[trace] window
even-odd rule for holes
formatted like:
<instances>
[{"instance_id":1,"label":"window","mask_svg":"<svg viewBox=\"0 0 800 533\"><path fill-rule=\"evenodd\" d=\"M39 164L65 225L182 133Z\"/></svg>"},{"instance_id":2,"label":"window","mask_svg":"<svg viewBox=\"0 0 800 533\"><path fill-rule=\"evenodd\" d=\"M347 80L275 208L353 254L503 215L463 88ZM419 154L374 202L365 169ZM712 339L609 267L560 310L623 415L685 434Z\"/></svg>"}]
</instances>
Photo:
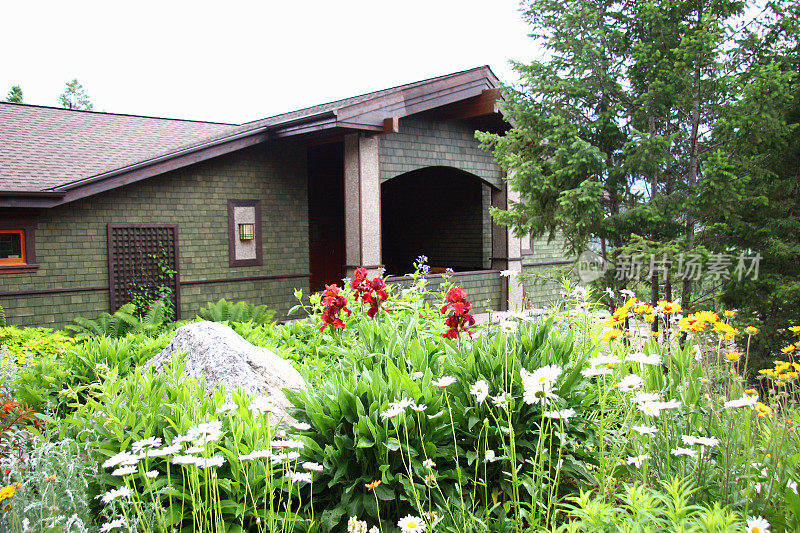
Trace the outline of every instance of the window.
<instances>
[{"instance_id":1,"label":"window","mask_svg":"<svg viewBox=\"0 0 800 533\"><path fill-rule=\"evenodd\" d=\"M25 230L19 229L0 229L0 264L8 265L13 264L26 264L25 235Z\"/></svg>"},{"instance_id":2,"label":"window","mask_svg":"<svg viewBox=\"0 0 800 533\"><path fill-rule=\"evenodd\" d=\"M37 225L35 215L24 212L19 212L6 217L0 217L0 275L29 272L35 272L39 266L36 262L35 243L34 238Z\"/></svg>"}]
</instances>

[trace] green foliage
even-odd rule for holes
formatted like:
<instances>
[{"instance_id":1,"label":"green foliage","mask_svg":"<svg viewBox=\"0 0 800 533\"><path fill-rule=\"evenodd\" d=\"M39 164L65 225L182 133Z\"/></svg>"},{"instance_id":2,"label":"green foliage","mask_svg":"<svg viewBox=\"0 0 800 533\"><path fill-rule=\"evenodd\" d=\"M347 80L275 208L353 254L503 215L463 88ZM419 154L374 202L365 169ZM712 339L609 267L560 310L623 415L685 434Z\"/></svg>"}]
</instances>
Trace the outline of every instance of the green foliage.
<instances>
[{"instance_id":1,"label":"green foliage","mask_svg":"<svg viewBox=\"0 0 800 533\"><path fill-rule=\"evenodd\" d=\"M315 445L308 449L323 455L327 469L320 478L328 487L314 499L329 511L322 524L334 532L350 516L369 516L371 521L378 519L377 495L382 516L394 521L418 507L415 493L428 493L423 478L429 471L421 464L426 458L436 463L436 484L441 491L429 495L440 514L448 507L463 507L462 499L483 520L507 520L508 509L486 507L486 501L509 500L517 489L523 491L522 500L531 500L538 488L528 480L521 488L512 486L507 462L487 462L483 459L488 449L507 459L511 452L527 479L531 469L530 459L543 449L551 450L544 459L550 481L559 458L562 463L560 491L567 493L592 482L593 476L583 463L591 460L585 446L592 441L592 424L582 417L573 419L564 433L556 432L543 441L541 406L523 405L519 368L536 368L548 364L564 365L566 375L558 391L563 403L550 408L592 409L577 374L585 356L575 351L574 338L560 335L553 320L537 326L522 326L512 337L484 335L473 341L454 344L427 330L428 323L416 309L384 320L358 322L360 344L349 343L341 349L342 366L330 370L320 385L307 391L286 393L297 408L295 416L312 425ZM515 434L515 447L509 447L508 437L509 425L501 421L507 414L487 401L478 405L468 389L481 379L486 381L492 394L509 393L510 426ZM401 420L380 416L391 404L407 398L426 408L421 412L407 412ZM459 383L445 391L430 384L443 375L455 376ZM375 480L383 481L373 494L363 486ZM557 457L562 444L567 453Z\"/></svg>"},{"instance_id":2,"label":"green foliage","mask_svg":"<svg viewBox=\"0 0 800 533\"><path fill-rule=\"evenodd\" d=\"M7 325L6 316L4 308L0 305L0 327L4 327Z\"/></svg>"},{"instance_id":3,"label":"green foliage","mask_svg":"<svg viewBox=\"0 0 800 533\"><path fill-rule=\"evenodd\" d=\"M275 314L274 310L269 309L264 305L257 305L242 301L236 303L228 302L223 298L216 303L208 302L206 307L201 309L198 315L201 319L215 322L238 323L251 322L256 325L262 325L271 322Z\"/></svg>"},{"instance_id":4,"label":"green foliage","mask_svg":"<svg viewBox=\"0 0 800 533\"><path fill-rule=\"evenodd\" d=\"M4 485L21 480L21 485L11 500L13 508L0 514L0 528L4 531L22 531L21 525L23 521L30 524L28 531L55 533L59 531L84 532L97 531L99 526L96 522L90 507L93 494L91 487L96 477L96 456L73 439L47 441L36 437L29 441L24 460L8 455L0 456L0 477Z\"/></svg>"},{"instance_id":5,"label":"green foliage","mask_svg":"<svg viewBox=\"0 0 800 533\"><path fill-rule=\"evenodd\" d=\"M275 434L267 414L247 408L251 400L234 391L229 402L231 409L220 415L226 394L222 389L209 396L203 381L181 380L183 366L178 355L168 370L160 373L132 372L123 377L114 370L106 372L86 390L85 397L70 393L74 414L64 421L62 432L80 440L82 445L100 457L99 462L131 447L132 442L150 437L162 438L165 444L174 443L177 436L185 434L190 427L213 420L221 420L222 438L205 445L201 457L220 456L225 457L225 465L214 469L214 477L202 474L197 478L191 475L195 467L182 471L172 457L151 457L143 460L142 471L157 471L159 476L151 483L143 475L128 479L127 483L136 485L137 492L158 503L156 528L197 524L197 513L204 514L213 506L214 512L218 512L225 531L260 530L255 522L275 524L281 521L290 487L284 475L289 464L272 464L268 457L253 461L239 460L240 456L264 449L270 450ZM105 470L98 475L102 490L117 487L126 482ZM143 531L150 531L154 526L141 524Z\"/></svg>"},{"instance_id":6,"label":"green foliage","mask_svg":"<svg viewBox=\"0 0 800 533\"><path fill-rule=\"evenodd\" d=\"M15 363L21 367L40 360L57 358L74 346L76 342L62 332L46 328L20 328L13 326L0 327L0 345L5 345L15 358Z\"/></svg>"},{"instance_id":7,"label":"green foliage","mask_svg":"<svg viewBox=\"0 0 800 533\"><path fill-rule=\"evenodd\" d=\"M674 478L653 487L640 483L626 485L623 492L613 502L584 490L579 496L570 498L572 503L564 506L566 514L565 523L556 530L560 533L584 532L611 533L637 531L685 531L711 533L732 533L744 530L745 524L740 515L717 504L699 505L691 503L696 488L690 480Z\"/></svg>"},{"instance_id":8,"label":"green foliage","mask_svg":"<svg viewBox=\"0 0 800 533\"><path fill-rule=\"evenodd\" d=\"M59 97L59 105L64 108L90 111L93 109L93 105L90 100L83 87L75 78L67 83L64 91Z\"/></svg>"},{"instance_id":9,"label":"green foliage","mask_svg":"<svg viewBox=\"0 0 800 533\"><path fill-rule=\"evenodd\" d=\"M106 312L102 313L96 320L79 317L75 319L75 324L66 325L65 329L73 334L77 340L83 340L95 336L106 336L116 338L122 337L130 333L138 333L155 334L161 330L167 320L165 307L160 304L152 305L145 315L140 317L135 314L136 310L134 304L128 303L119 308L113 315Z\"/></svg>"},{"instance_id":10,"label":"green foliage","mask_svg":"<svg viewBox=\"0 0 800 533\"><path fill-rule=\"evenodd\" d=\"M23 103L23 94L20 85L13 85L9 91L6 97L6 102L13 103Z\"/></svg>"}]
</instances>

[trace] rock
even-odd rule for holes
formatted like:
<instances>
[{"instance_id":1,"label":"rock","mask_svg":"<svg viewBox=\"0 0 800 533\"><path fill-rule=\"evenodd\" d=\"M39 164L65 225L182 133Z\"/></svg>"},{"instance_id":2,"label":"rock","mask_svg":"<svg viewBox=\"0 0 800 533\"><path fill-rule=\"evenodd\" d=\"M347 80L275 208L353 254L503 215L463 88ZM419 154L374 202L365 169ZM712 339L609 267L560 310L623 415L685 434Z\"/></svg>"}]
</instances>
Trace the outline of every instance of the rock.
<instances>
[{"instance_id":1,"label":"rock","mask_svg":"<svg viewBox=\"0 0 800 533\"><path fill-rule=\"evenodd\" d=\"M205 321L180 326L168 346L144 365L145 370L159 371L172 361L173 354L186 353L184 360L185 365L181 379L205 379L210 394L222 384L229 399L233 390L239 388L252 397L257 404L273 413L272 420L293 423L293 419L285 411L291 404L283 393L283 389L301 390L306 388L306 383L297 370L288 362L269 350L252 345L227 325Z\"/></svg>"}]
</instances>

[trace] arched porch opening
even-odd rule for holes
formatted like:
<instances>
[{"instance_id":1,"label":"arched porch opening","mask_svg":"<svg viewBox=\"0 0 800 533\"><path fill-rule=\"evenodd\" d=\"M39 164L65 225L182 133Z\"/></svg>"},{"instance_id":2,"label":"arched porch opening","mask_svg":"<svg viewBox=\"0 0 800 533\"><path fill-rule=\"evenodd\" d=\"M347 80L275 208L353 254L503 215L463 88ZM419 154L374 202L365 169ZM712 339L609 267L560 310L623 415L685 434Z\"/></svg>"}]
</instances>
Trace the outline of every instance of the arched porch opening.
<instances>
[{"instance_id":1,"label":"arched porch opening","mask_svg":"<svg viewBox=\"0 0 800 533\"><path fill-rule=\"evenodd\" d=\"M446 267L458 272L488 269L491 265L492 234L489 207L491 203L491 186L472 174L450 167L427 167L399 175L383 183L381 187L382 255L388 275L403 275L413 271L413 261L420 255L426 255L433 272L443 272Z\"/></svg>"}]
</instances>

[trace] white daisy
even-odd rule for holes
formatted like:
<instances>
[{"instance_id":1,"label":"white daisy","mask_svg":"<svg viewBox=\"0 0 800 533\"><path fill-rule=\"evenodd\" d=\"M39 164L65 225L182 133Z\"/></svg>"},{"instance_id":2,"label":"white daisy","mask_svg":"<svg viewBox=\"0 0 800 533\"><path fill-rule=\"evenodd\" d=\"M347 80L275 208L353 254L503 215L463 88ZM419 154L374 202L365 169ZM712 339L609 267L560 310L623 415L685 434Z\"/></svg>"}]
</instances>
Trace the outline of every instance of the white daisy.
<instances>
[{"instance_id":1,"label":"white daisy","mask_svg":"<svg viewBox=\"0 0 800 533\"><path fill-rule=\"evenodd\" d=\"M274 440L270 443L272 447L279 448L302 449L304 448L304 442L294 439L284 439L282 440Z\"/></svg>"},{"instance_id":2,"label":"white daisy","mask_svg":"<svg viewBox=\"0 0 800 533\"><path fill-rule=\"evenodd\" d=\"M632 426L631 429L637 432L641 435L651 435L655 434L658 430L655 426L648 426L641 425L637 426Z\"/></svg>"},{"instance_id":3,"label":"white daisy","mask_svg":"<svg viewBox=\"0 0 800 533\"><path fill-rule=\"evenodd\" d=\"M162 443L162 439L158 437L151 437L134 442L131 447L133 453L139 453L143 451L159 447Z\"/></svg>"},{"instance_id":4,"label":"white daisy","mask_svg":"<svg viewBox=\"0 0 800 533\"><path fill-rule=\"evenodd\" d=\"M649 356L642 352L635 352L628 354L625 360L629 362L633 362L642 364L653 365L658 365L662 363L662 359L659 355L655 354Z\"/></svg>"},{"instance_id":5,"label":"white daisy","mask_svg":"<svg viewBox=\"0 0 800 533\"><path fill-rule=\"evenodd\" d=\"M304 462L302 465L303 468L310 471L321 471L323 470L323 466L321 464L314 462Z\"/></svg>"},{"instance_id":6,"label":"white daisy","mask_svg":"<svg viewBox=\"0 0 800 533\"><path fill-rule=\"evenodd\" d=\"M201 446L220 439L222 435L222 422L217 420L199 424L193 427L188 429L186 436L190 438L195 445Z\"/></svg>"},{"instance_id":7,"label":"white daisy","mask_svg":"<svg viewBox=\"0 0 800 533\"><path fill-rule=\"evenodd\" d=\"M644 379L635 374L629 374L624 377L615 387L627 392L637 390L641 388L644 383Z\"/></svg>"},{"instance_id":8,"label":"white daisy","mask_svg":"<svg viewBox=\"0 0 800 533\"><path fill-rule=\"evenodd\" d=\"M747 517L747 533L769 533L770 527L771 527L768 521L759 515L758 517Z\"/></svg>"},{"instance_id":9,"label":"white daisy","mask_svg":"<svg viewBox=\"0 0 800 533\"><path fill-rule=\"evenodd\" d=\"M296 422L291 425L296 429L302 431L306 431L311 429L311 425L307 423L303 422Z\"/></svg>"},{"instance_id":10,"label":"white daisy","mask_svg":"<svg viewBox=\"0 0 800 533\"><path fill-rule=\"evenodd\" d=\"M141 458L140 456L132 454L126 451L122 451L105 461L102 465L103 468L110 468L120 466L124 466L135 465Z\"/></svg>"},{"instance_id":11,"label":"white daisy","mask_svg":"<svg viewBox=\"0 0 800 533\"><path fill-rule=\"evenodd\" d=\"M153 470L145 472L145 476L150 479L153 479L159 476L159 472L155 470Z\"/></svg>"},{"instance_id":12,"label":"white daisy","mask_svg":"<svg viewBox=\"0 0 800 533\"><path fill-rule=\"evenodd\" d=\"M431 382L431 385L442 388L447 387L457 382L456 378L452 376L444 376L439 379Z\"/></svg>"},{"instance_id":13,"label":"white daisy","mask_svg":"<svg viewBox=\"0 0 800 533\"><path fill-rule=\"evenodd\" d=\"M238 408L237 404L236 404L232 402L225 402L217 409L217 413L220 414L232 412Z\"/></svg>"},{"instance_id":14,"label":"white daisy","mask_svg":"<svg viewBox=\"0 0 800 533\"><path fill-rule=\"evenodd\" d=\"M604 367L591 367L581 371L581 373L584 377L588 377L604 375L609 375L613 373L612 369Z\"/></svg>"},{"instance_id":15,"label":"white daisy","mask_svg":"<svg viewBox=\"0 0 800 533\"><path fill-rule=\"evenodd\" d=\"M113 489L105 493L101 497L102 501L107 504L108 503L119 498L126 498L131 496L131 491L127 486L123 486L118 489Z\"/></svg>"},{"instance_id":16,"label":"white daisy","mask_svg":"<svg viewBox=\"0 0 800 533\"><path fill-rule=\"evenodd\" d=\"M670 453L675 456L688 456L695 457L699 454L696 450L689 448L677 447L674 449L670 450Z\"/></svg>"},{"instance_id":17,"label":"white daisy","mask_svg":"<svg viewBox=\"0 0 800 533\"><path fill-rule=\"evenodd\" d=\"M399 529L400 527L401 533L413 533L424 532L426 528L426 524L422 518L410 515L408 515L405 517L400 519L397 524Z\"/></svg>"},{"instance_id":18,"label":"white daisy","mask_svg":"<svg viewBox=\"0 0 800 533\"><path fill-rule=\"evenodd\" d=\"M100 528L100 533L106 533L114 530L123 528L125 525L124 519L117 519L112 521L104 523Z\"/></svg>"},{"instance_id":19,"label":"white daisy","mask_svg":"<svg viewBox=\"0 0 800 533\"><path fill-rule=\"evenodd\" d=\"M118 476L123 477L121 476L131 475L137 472L137 468L134 466L126 466L115 469L112 473L113 476Z\"/></svg>"},{"instance_id":20,"label":"white daisy","mask_svg":"<svg viewBox=\"0 0 800 533\"><path fill-rule=\"evenodd\" d=\"M556 419L562 419L566 420L572 417L576 414L575 409L570 408L559 411L555 410L543 412L543 416L547 418Z\"/></svg>"},{"instance_id":21,"label":"white daisy","mask_svg":"<svg viewBox=\"0 0 800 533\"><path fill-rule=\"evenodd\" d=\"M483 403L489 394L489 386L485 380L479 380L470 388L470 394L475 395L477 404Z\"/></svg>"},{"instance_id":22,"label":"white daisy","mask_svg":"<svg viewBox=\"0 0 800 533\"><path fill-rule=\"evenodd\" d=\"M620 357L610 354L601 354L591 358L588 361L591 367L597 367L603 365L613 365L621 363Z\"/></svg>"},{"instance_id":23,"label":"white daisy","mask_svg":"<svg viewBox=\"0 0 800 533\"><path fill-rule=\"evenodd\" d=\"M216 455L208 458L196 458L195 464L200 467L206 469L204 468L220 467L226 462L225 458L221 456Z\"/></svg>"},{"instance_id":24,"label":"white daisy","mask_svg":"<svg viewBox=\"0 0 800 533\"><path fill-rule=\"evenodd\" d=\"M286 474L287 479L288 477L292 483L312 483L312 474L305 472L297 472L291 471Z\"/></svg>"},{"instance_id":25,"label":"white daisy","mask_svg":"<svg viewBox=\"0 0 800 533\"><path fill-rule=\"evenodd\" d=\"M660 400L660 395L657 393L638 392L632 398L634 402L639 403L655 402Z\"/></svg>"},{"instance_id":26,"label":"white daisy","mask_svg":"<svg viewBox=\"0 0 800 533\"><path fill-rule=\"evenodd\" d=\"M642 467L643 461L650 458L649 454L642 454L642 455L627 457L627 464L634 465L637 469Z\"/></svg>"},{"instance_id":27,"label":"white daisy","mask_svg":"<svg viewBox=\"0 0 800 533\"><path fill-rule=\"evenodd\" d=\"M752 407L754 407L758 400L759 396L757 395L750 395L744 394L740 399L732 400L725 402L723 407L727 408Z\"/></svg>"},{"instance_id":28,"label":"white daisy","mask_svg":"<svg viewBox=\"0 0 800 533\"><path fill-rule=\"evenodd\" d=\"M494 462L496 459L496 453L492 450L490 449L485 451L485 460L488 462Z\"/></svg>"}]
</instances>

